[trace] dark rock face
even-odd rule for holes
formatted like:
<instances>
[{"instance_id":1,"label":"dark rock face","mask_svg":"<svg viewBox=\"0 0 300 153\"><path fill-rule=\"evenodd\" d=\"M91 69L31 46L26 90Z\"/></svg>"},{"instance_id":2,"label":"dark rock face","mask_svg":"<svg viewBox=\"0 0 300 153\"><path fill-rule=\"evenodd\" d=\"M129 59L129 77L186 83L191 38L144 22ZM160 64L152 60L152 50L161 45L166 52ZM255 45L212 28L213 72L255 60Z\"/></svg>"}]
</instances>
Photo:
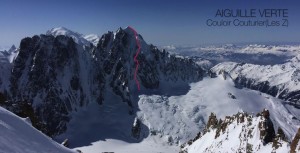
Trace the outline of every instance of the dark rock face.
<instances>
[{"instance_id":1,"label":"dark rock face","mask_svg":"<svg viewBox=\"0 0 300 153\"><path fill-rule=\"evenodd\" d=\"M132 136L137 139L141 138L140 137L141 127L141 123L139 119L135 118L132 128Z\"/></svg>"},{"instance_id":2,"label":"dark rock face","mask_svg":"<svg viewBox=\"0 0 300 153\"><path fill-rule=\"evenodd\" d=\"M0 91L0 105L5 103L6 100L6 96L2 93Z\"/></svg>"},{"instance_id":3,"label":"dark rock face","mask_svg":"<svg viewBox=\"0 0 300 153\"><path fill-rule=\"evenodd\" d=\"M283 141L287 141L287 140L283 131L279 126L277 133L278 134L274 137L272 147L276 149L279 149L277 148L282 147L282 143L281 143L283 139Z\"/></svg>"},{"instance_id":4,"label":"dark rock face","mask_svg":"<svg viewBox=\"0 0 300 153\"><path fill-rule=\"evenodd\" d=\"M100 105L105 102L105 93L108 89L128 104L130 114L134 114L134 107L133 96L138 96L130 94L137 90L133 78L136 64L133 60L137 47L134 36L127 30L120 29L116 33L110 32L103 35L96 46L85 46L75 43L71 37L61 35L55 37L51 35L46 35L34 36L31 38L25 38L21 41L19 54L13 64L8 95L11 105L21 105L20 101L25 101L30 104L32 111L31 115L38 123L33 125L46 125L44 126L35 126L40 130L50 136L55 136L65 131L68 123L71 118L71 112L76 111L82 107L86 106L91 102L96 102ZM143 90L158 89L162 80L171 84L178 82L189 82L198 81L202 79L204 72L199 66L190 59L178 57L171 55L165 51L159 51L156 46L146 44L143 40L141 36L139 36L142 46L141 52L137 58L140 64L138 69L137 76ZM16 113L23 110L11 109ZM15 108L24 109L21 106Z\"/></svg>"},{"instance_id":5,"label":"dark rock face","mask_svg":"<svg viewBox=\"0 0 300 153\"><path fill-rule=\"evenodd\" d=\"M72 103L82 99L81 97L85 93L81 92L78 94L69 91L62 86L61 78L72 82L71 87L79 89L80 85L72 79L67 76L63 76L67 68L73 76L78 76L78 70L79 66L78 62L78 51L72 38L64 36L52 37L54 36L39 35L41 36L35 36L31 38L26 38L21 41L20 50L19 54L15 61L10 80L11 84L10 89L11 97L13 97L11 101L18 105L18 101L30 101L34 106L34 113L40 122L47 123L47 127L43 131L51 136L57 134L66 129L66 124L69 120L68 114L72 109ZM74 98L77 97L75 101Z\"/></svg>"},{"instance_id":6,"label":"dark rock face","mask_svg":"<svg viewBox=\"0 0 300 153\"><path fill-rule=\"evenodd\" d=\"M266 144L273 141L273 140L275 136L275 132L273 124L270 118L270 115L268 110L263 110L262 114L261 112L261 116L264 120L263 121L259 123L260 134L260 138L262 139L264 144Z\"/></svg>"},{"instance_id":7,"label":"dark rock face","mask_svg":"<svg viewBox=\"0 0 300 153\"><path fill-rule=\"evenodd\" d=\"M291 143L291 153L296 153L300 151L300 129L299 127L298 131L295 136Z\"/></svg>"},{"instance_id":8,"label":"dark rock face","mask_svg":"<svg viewBox=\"0 0 300 153\"><path fill-rule=\"evenodd\" d=\"M215 114L214 113L210 113L212 114L210 115L207 123L206 129L212 128L216 128L216 127L218 124L218 120Z\"/></svg>"}]
</instances>

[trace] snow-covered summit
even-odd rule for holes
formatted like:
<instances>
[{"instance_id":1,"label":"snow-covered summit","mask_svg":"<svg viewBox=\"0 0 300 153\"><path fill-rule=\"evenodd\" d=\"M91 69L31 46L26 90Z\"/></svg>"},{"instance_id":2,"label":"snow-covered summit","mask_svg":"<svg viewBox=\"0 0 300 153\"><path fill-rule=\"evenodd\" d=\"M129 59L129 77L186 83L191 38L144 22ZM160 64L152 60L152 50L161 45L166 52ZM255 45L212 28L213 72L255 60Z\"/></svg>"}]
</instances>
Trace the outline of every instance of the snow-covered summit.
<instances>
[{"instance_id":1,"label":"snow-covered summit","mask_svg":"<svg viewBox=\"0 0 300 153\"><path fill-rule=\"evenodd\" d=\"M11 64L12 62L13 64L13 62L16 58L19 52L19 49L15 47L17 46L13 45L12 45L10 49L7 51L6 52L6 56Z\"/></svg>"},{"instance_id":2,"label":"snow-covered summit","mask_svg":"<svg viewBox=\"0 0 300 153\"><path fill-rule=\"evenodd\" d=\"M8 87L9 81L9 77L12 65L19 52L19 49L14 46L16 45L12 45L10 49L7 49L3 51L0 51L0 72L1 70L0 79L0 90L2 90Z\"/></svg>"},{"instance_id":3,"label":"snow-covered summit","mask_svg":"<svg viewBox=\"0 0 300 153\"><path fill-rule=\"evenodd\" d=\"M96 34L85 35L75 32L64 27L59 27L57 28L53 28L47 31L46 34L48 35L52 35L56 37L56 36L63 35L73 38L73 39L76 43L81 45L90 46L90 42L91 43L94 45L95 45L99 42L96 41L99 41L99 36L95 35Z\"/></svg>"},{"instance_id":4,"label":"snow-covered summit","mask_svg":"<svg viewBox=\"0 0 300 153\"><path fill-rule=\"evenodd\" d=\"M59 27L57 28L52 28L52 29L47 31L46 33L47 35L51 35L55 36L62 35L71 36L80 37L83 35L76 32L74 32L64 27Z\"/></svg>"}]
</instances>

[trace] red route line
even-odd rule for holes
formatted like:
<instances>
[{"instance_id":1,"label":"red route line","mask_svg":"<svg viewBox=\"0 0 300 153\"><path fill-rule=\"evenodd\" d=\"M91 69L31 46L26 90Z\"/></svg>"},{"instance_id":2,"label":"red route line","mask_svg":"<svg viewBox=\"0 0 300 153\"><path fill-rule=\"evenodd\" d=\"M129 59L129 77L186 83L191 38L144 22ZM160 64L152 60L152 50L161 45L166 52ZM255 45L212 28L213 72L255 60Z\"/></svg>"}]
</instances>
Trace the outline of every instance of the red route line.
<instances>
[{"instance_id":1,"label":"red route line","mask_svg":"<svg viewBox=\"0 0 300 153\"><path fill-rule=\"evenodd\" d=\"M139 61L137 59L139 52L140 54L141 47L140 43L138 39L138 36L136 30L129 26L127 27L134 32L134 36L135 36L136 43L138 47L137 51L134 57L134 62L136 62L136 67L134 75L134 79L137 85L138 90L140 90L140 86L139 82L137 78L137 73L139 65Z\"/></svg>"}]
</instances>

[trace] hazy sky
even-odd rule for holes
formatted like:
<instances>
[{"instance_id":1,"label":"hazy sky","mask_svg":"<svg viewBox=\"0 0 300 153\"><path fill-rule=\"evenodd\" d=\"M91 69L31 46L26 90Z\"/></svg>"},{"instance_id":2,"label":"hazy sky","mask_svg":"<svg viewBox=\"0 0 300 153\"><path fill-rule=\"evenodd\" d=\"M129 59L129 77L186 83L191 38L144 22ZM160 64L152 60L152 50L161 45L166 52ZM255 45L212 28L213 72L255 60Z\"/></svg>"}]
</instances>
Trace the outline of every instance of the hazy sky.
<instances>
[{"instance_id":1,"label":"hazy sky","mask_svg":"<svg viewBox=\"0 0 300 153\"><path fill-rule=\"evenodd\" d=\"M94 33L100 35L108 31L115 31L119 27L125 27L129 25L135 28L144 38L149 43L157 45L167 45L171 44L178 45L193 45L209 43L226 43L249 42L300 42L300 2L297 0L211 0L204 1L196 0L191 1L177 0L95 0L17 0L0 0L0 17L1 21L0 25L0 46L8 46L15 44L18 46L21 39L27 36L44 33L49 29L62 26L83 34L87 34ZM206 20L210 18L214 18L217 9L227 9L231 9L256 8L254 9L269 8L285 8L289 9L288 13L289 27L233 27L207 27Z\"/></svg>"}]
</instances>

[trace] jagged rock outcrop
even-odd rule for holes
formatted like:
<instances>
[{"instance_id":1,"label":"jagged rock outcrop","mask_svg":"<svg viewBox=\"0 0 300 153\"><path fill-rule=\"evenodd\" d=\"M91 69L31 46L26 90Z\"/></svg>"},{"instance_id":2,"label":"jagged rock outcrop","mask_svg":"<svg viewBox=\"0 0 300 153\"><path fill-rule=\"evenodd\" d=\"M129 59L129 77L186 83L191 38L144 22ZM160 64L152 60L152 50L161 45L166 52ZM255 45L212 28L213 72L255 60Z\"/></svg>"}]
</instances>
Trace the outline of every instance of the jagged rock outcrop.
<instances>
[{"instance_id":1,"label":"jagged rock outcrop","mask_svg":"<svg viewBox=\"0 0 300 153\"><path fill-rule=\"evenodd\" d=\"M134 34L129 28L124 29L120 28L115 32L109 32L103 35L96 46L89 42L80 34L68 31L64 28L54 28L47 32L47 35L37 35L23 39L20 44L19 53L13 64L9 81L7 92L7 97L13 112L17 113L25 111L16 109L22 109L20 101L26 101L32 109L31 119L40 122L32 125L46 125L41 127L36 127L51 137L66 131L68 121L72 118L71 114L91 103L97 103L100 105L106 102L105 92L111 92L128 104L128 113L134 115L137 105L132 99L137 97L137 91L136 84L133 78L136 65L133 58L136 54L137 46ZM141 93L146 90L159 89L162 81L167 84L198 81L202 79L204 72L193 60L168 54L165 50L161 51L155 46L147 44L140 35L136 38L140 41L141 47L141 51L138 55L139 64L137 74L137 78L141 85Z\"/></svg>"},{"instance_id":2,"label":"jagged rock outcrop","mask_svg":"<svg viewBox=\"0 0 300 153\"><path fill-rule=\"evenodd\" d=\"M217 124L218 126L218 121L216 115L217 114L211 113L211 115L209 117L206 127L207 128L205 129L216 128Z\"/></svg>"},{"instance_id":3,"label":"jagged rock outcrop","mask_svg":"<svg viewBox=\"0 0 300 153\"><path fill-rule=\"evenodd\" d=\"M282 130L275 135L274 130L273 124L269 123L269 117L268 110L264 110L262 113L258 113L256 117L243 112L240 112L232 116L226 116L225 119L218 121L213 113L209 117L209 119L206 128L201 132L193 139L189 141L181 146L181 153L190 153L205 152L209 153L220 152L265 152L273 152L284 153L289 151L290 149L289 143L283 138L284 134Z\"/></svg>"},{"instance_id":4,"label":"jagged rock outcrop","mask_svg":"<svg viewBox=\"0 0 300 153\"><path fill-rule=\"evenodd\" d=\"M141 127L141 123L139 119L137 118L135 118L132 128L132 136L137 139L141 138L140 137Z\"/></svg>"},{"instance_id":5,"label":"jagged rock outcrop","mask_svg":"<svg viewBox=\"0 0 300 153\"><path fill-rule=\"evenodd\" d=\"M273 124L270 118L270 114L268 110L264 110L259 114L258 115L258 116L262 116L264 118L262 118L263 120L259 123L260 137L263 141L264 144L266 144L273 141L273 140L275 136L275 132Z\"/></svg>"},{"instance_id":6,"label":"jagged rock outcrop","mask_svg":"<svg viewBox=\"0 0 300 153\"><path fill-rule=\"evenodd\" d=\"M46 130L42 132L52 135L58 134L66 129L66 124L69 120L68 114L77 107L82 106L85 101L85 92L79 84L76 91L72 86L72 80L80 75L80 66L79 55L82 54L73 39L66 36L59 36L55 37L50 35L42 35L38 36L35 36L31 38L26 38L21 41L19 54L15 60L10 79L10 92L11 102L18 105L20 101L27 101L33 104L36 118L47 125Z\"/></svg>"}]
</instances>

